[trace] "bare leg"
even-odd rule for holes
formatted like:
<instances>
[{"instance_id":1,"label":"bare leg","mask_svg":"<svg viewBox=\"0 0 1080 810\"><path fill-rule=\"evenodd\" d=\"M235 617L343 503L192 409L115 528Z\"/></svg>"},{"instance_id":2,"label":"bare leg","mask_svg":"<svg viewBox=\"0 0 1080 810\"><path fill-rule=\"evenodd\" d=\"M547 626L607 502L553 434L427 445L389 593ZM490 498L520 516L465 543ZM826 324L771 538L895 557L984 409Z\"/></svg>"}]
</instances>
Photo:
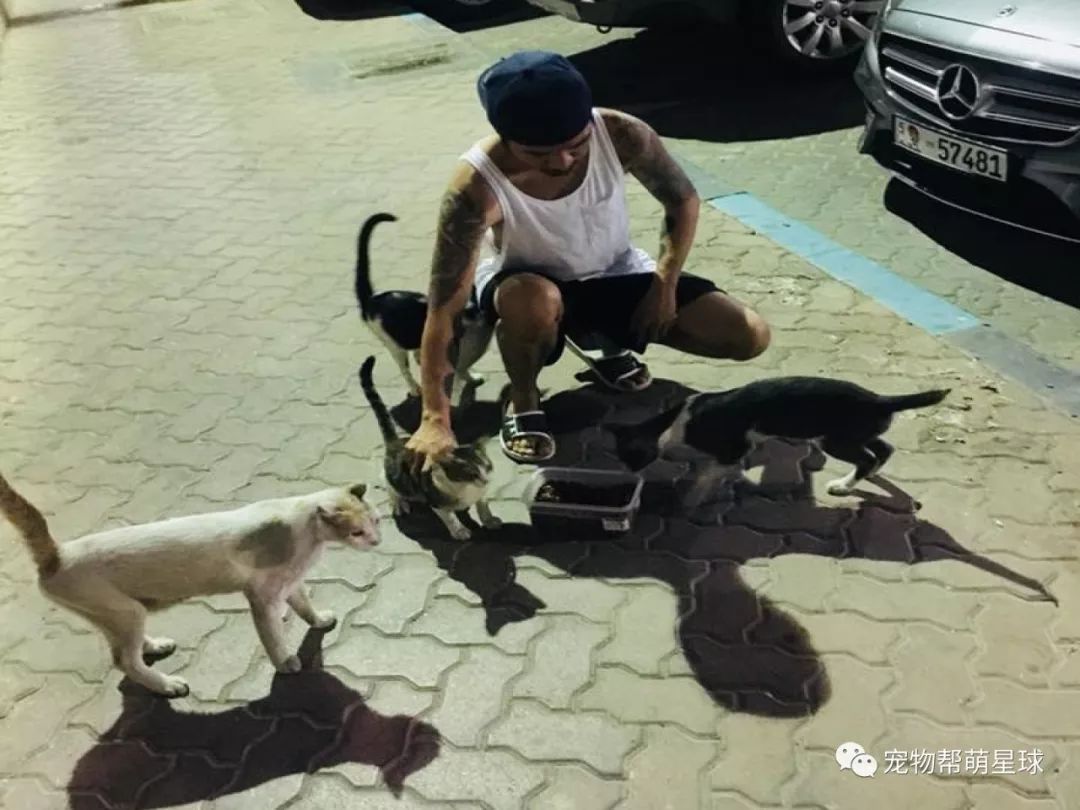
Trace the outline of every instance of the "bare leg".
<instances>
[{"instance_id":1,"label":"bare leg","mask_svg":"<svg viewBox=\"0 0 1080 810\"><path fill-rule=\"evenodd\" d=\"M293 592L287 598L288 604L302 620L315 629L326 630L332 629L338 623L333 611L318 611L313 606L304 584L300 583Z\"/></svg>"},{"instance_id":2,"label":"bare leg","mask_svg":"<svg viewBox=\"0 0 1080 810\"><path fill-rule=\"evenodd\" d=\"M873 453L876 458L876 463L874 468L869 475L876 475L887 462L896 449L890 443L879 437L867 442L866 447Z\"/></svg>"},{"instance_id":3,"label":"bare leg","mask_svg":"<svg viewBox=\"0 0 1080 810\"><path fill-rule=\"evenodd\" d=\"M457 540L468 540L471 536L470 530L462 523L458 517L452 510L434 509L435 513L444 524L452 537Z\"/></svg>"},{"instance_id":4,"label":"bare leg","mask_svg":"<svg viewBox=\"0 0 1080 810\"><path fill-rule=\"evenodd\" d=\"M484 500L479 500L476 505L477 510L482 526L487 529L499 529L502 525L502 521L491 512L490 505Z\"/></svg>"},{"instance_id":5,"label":"bare leg","mask_svg":"<svg viewBox=\"0 0 1080 810\"><path fill-rule=\"evenodd\" d=\"M401 375L412 396L420 396L420 387L411 371L408 350L403 349L387 335L382 332L381 326L377 323L369 323L369 328L385 347L397 366Z\"/></svg>"},{"instance_id":6,"label":"bare leg","mask_svg":"<svg viewBox=\"0 0 1080 810\"><path fill-rule=\"evenodd\" d=\"M129 604L115 608L107 614L93 617L93 621L101 628L110 642L115 664L134 682L157 694L169 697L183 697L189 693L189 686L182 678L167 675L148 666L143 657L147 640L144 634L146 610L132 599Z\"/></svg>"},{"instance_id":7,"label":"bare leg","mask_svg":"<svg viewBox=\"0 0 1080 810\"><path fill-rule=\"evenodd\" d=\"M760 355L769 345L772 336L767 323L755 312L724 293L712 292L700 297L680 310L670 331L659 342L675 349L697 356L745 361Z\"/></svg>"},{"instance_id":8,"label":"bare leg","mask_svg":"<svg viewBox=\"0 0 1080 810\"><path fill-rule=\"evenodd\" d=\"M509 277L500 284L495 294L495 305L499 320L495 329L505 368L509 377L512 412L517 414L539 410L540 399L537 379L558 337L558 329L562 314L562 301L558 288L550 281L538 275L523 273ZM544 441L537 437L521 437L513 440L511 450L524 455L543 455L549 448L540 446Z\"/></svg>"},{"instance_id":9,"label":"bare leg","mask_svg":"<svg viewBox=\"0 0 1080 810\"><path fill-rule=\"evenodd\" d=\"M496 330L499 345L511 386L511 400L515 413L536 410L539 406L539 394L536 381L545 360L555 343L562 312L561 296L557 287L550 281L538 275L521 273L508 278L500 284L495 294L495 305L499 318Z\"/></svg>"},{"instance_id":10,"label":"bare leg","mask_svg":"<svg viewBox=\"0 0 1080 810\"><path fill-rule=\"evenodd\" d=\"M154 658L162 658L172 654L176 650L177 646L175 641L171 639L163 637L152 638L147 636L143 641L143 655Z\"/></svg>"},{"instance_id":11,"label":"bare leg","mask_svg":"<svg viewBox=\"0 0 1080 810\"><path fill-rule=\"evenodd\" d=\"M268 655L278 672L287 673L299 672L301 665L297 656L290 653L286 645L284 624L281 619L280 605L269 604L256 594L247 594L254 623L259 637Z\"/></svg>"},{"instance_id":12,"label":"bare leg","mask_svg":"<svg viewBox=\"0 0 1080 810\"><path fill-rule=\"evenodd\" d=\"M873 472L877 464L877 457L860 443L848 443L827 438L822 444L822 449L827 453L837 459L855 464L855 468L847 475L842 478L827 483L827 492L833 495L846 495L851 493L855 485Z\"/></svg>"}]
</instances>

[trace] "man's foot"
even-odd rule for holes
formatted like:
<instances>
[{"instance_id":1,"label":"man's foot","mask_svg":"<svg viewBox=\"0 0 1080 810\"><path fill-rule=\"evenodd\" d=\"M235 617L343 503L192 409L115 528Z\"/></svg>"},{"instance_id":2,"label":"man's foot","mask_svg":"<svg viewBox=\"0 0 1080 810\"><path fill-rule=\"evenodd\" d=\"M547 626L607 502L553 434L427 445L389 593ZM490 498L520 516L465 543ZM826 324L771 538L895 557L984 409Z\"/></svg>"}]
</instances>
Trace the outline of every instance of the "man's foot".
<instances>
[{"instance_id":1,"label":"man's foot","mask_svg":"<svg viewBox=\"0 0 1080 810\"><path fill-rule=\"evenodd\" d=\"M500 434L500 441L503 452L513 461L521 463L536 463L550 459L555 453L555 440L547 428L546 417L543 411L528 411L517 414L507 413L504 418Z\"/></svg>"},{"instance_id":2,"label":"man's foot","mask_svg":"<svg viewBox=\"0 0 1080 810\"><path fill-rule=\"evenodd\" d=\"M587 360L592 370L604 385L613 390L621 392L637 392L645 389L651 384L652 380L648 367L628 350L618 354Z\"/></svg>"}]
</instances>

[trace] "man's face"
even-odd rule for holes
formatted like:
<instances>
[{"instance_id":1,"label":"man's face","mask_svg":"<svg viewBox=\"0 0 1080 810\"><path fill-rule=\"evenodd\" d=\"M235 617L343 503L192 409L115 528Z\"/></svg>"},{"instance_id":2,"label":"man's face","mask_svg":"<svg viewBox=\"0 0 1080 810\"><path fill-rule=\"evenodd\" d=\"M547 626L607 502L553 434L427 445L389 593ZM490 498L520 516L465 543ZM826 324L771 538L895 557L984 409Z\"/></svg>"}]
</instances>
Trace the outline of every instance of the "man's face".
<instances>
[{"instance_id":1,"label":"man's face","mask_svg":"<svg viewBox=\"0 0 1080 810\"><path fill-rule=\"evenodd\" d=\"M564 177L572 173L577 164L588 157L592 133L592 123L572 138L558 145L547 147L534 147L510 141L508 147L513 155L530 167L552 177Z\"/></svg>"}]
</instances>

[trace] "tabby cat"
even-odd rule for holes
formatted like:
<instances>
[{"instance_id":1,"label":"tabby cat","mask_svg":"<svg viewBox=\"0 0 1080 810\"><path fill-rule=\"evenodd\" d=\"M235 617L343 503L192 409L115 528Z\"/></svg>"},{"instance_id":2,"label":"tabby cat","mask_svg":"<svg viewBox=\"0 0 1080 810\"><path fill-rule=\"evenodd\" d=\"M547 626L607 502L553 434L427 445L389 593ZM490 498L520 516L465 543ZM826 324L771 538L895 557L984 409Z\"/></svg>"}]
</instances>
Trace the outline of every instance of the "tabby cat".
<instances>
[{"instance_id":1,"label":"tabby cat","mask_svg":"<svg viewBox=\"0 0 1080 810\"><path fill-rule=\"evenodd\" d=\"M374 356L369 356L362 365L359 374L362 389L376 416L385 445L384 474L392 493L394 514L408 513L414 504L429 506L445 525L454 540L468 540L472 534L456 514L475 505L483 528L497 529L502 522L493 515L484 497L493 465L485 450L483 440L456 447L450 456L433 464L427 471L415 472L411 452L406 449L407 439L399 435L391 416L374 385L373 378Z\"/></svg>"}]
</instances>

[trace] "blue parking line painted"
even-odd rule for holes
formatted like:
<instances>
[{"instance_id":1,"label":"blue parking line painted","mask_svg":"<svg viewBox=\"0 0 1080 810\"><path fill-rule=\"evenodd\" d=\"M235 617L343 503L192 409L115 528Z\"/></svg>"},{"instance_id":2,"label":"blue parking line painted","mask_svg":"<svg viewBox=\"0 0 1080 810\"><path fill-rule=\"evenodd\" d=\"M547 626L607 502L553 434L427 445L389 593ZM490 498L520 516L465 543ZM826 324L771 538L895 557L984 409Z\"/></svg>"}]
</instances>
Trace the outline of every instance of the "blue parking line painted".
<instances>
[{"instance_id":1,"label":"blue parking line painted","mask_svg":"<svg viewBox=\"0 0 1080 810\"><path fill-rule=\"evenodd\" d=\"M977 317L922 288L911 283L877 263L838 244L811 227L790 218L748 193L739 192L708 199L709 204L716 209L731 216L806 260L836 279L864 293L915 325L936 336L980 326L981 322Z\"/></svg>"},{"instance_id":2,"label":"blue parking line painted","mask_svg":"<svg viewBox=\"0 0 1080 810\"><path fill-rule=\"evenodd\" d=\"M817 267L827 274L867 295L923 330L941 337L1005 376L1010 377L1075 416L1080 418L1080 374L1061 367L1024 345L981 322L977 317L922 288L909 282L882 266L834 242L816 230L784 215L747 192L732 191L707 198L712 207L729 215Z\"/></svg>"}]
</instances>

